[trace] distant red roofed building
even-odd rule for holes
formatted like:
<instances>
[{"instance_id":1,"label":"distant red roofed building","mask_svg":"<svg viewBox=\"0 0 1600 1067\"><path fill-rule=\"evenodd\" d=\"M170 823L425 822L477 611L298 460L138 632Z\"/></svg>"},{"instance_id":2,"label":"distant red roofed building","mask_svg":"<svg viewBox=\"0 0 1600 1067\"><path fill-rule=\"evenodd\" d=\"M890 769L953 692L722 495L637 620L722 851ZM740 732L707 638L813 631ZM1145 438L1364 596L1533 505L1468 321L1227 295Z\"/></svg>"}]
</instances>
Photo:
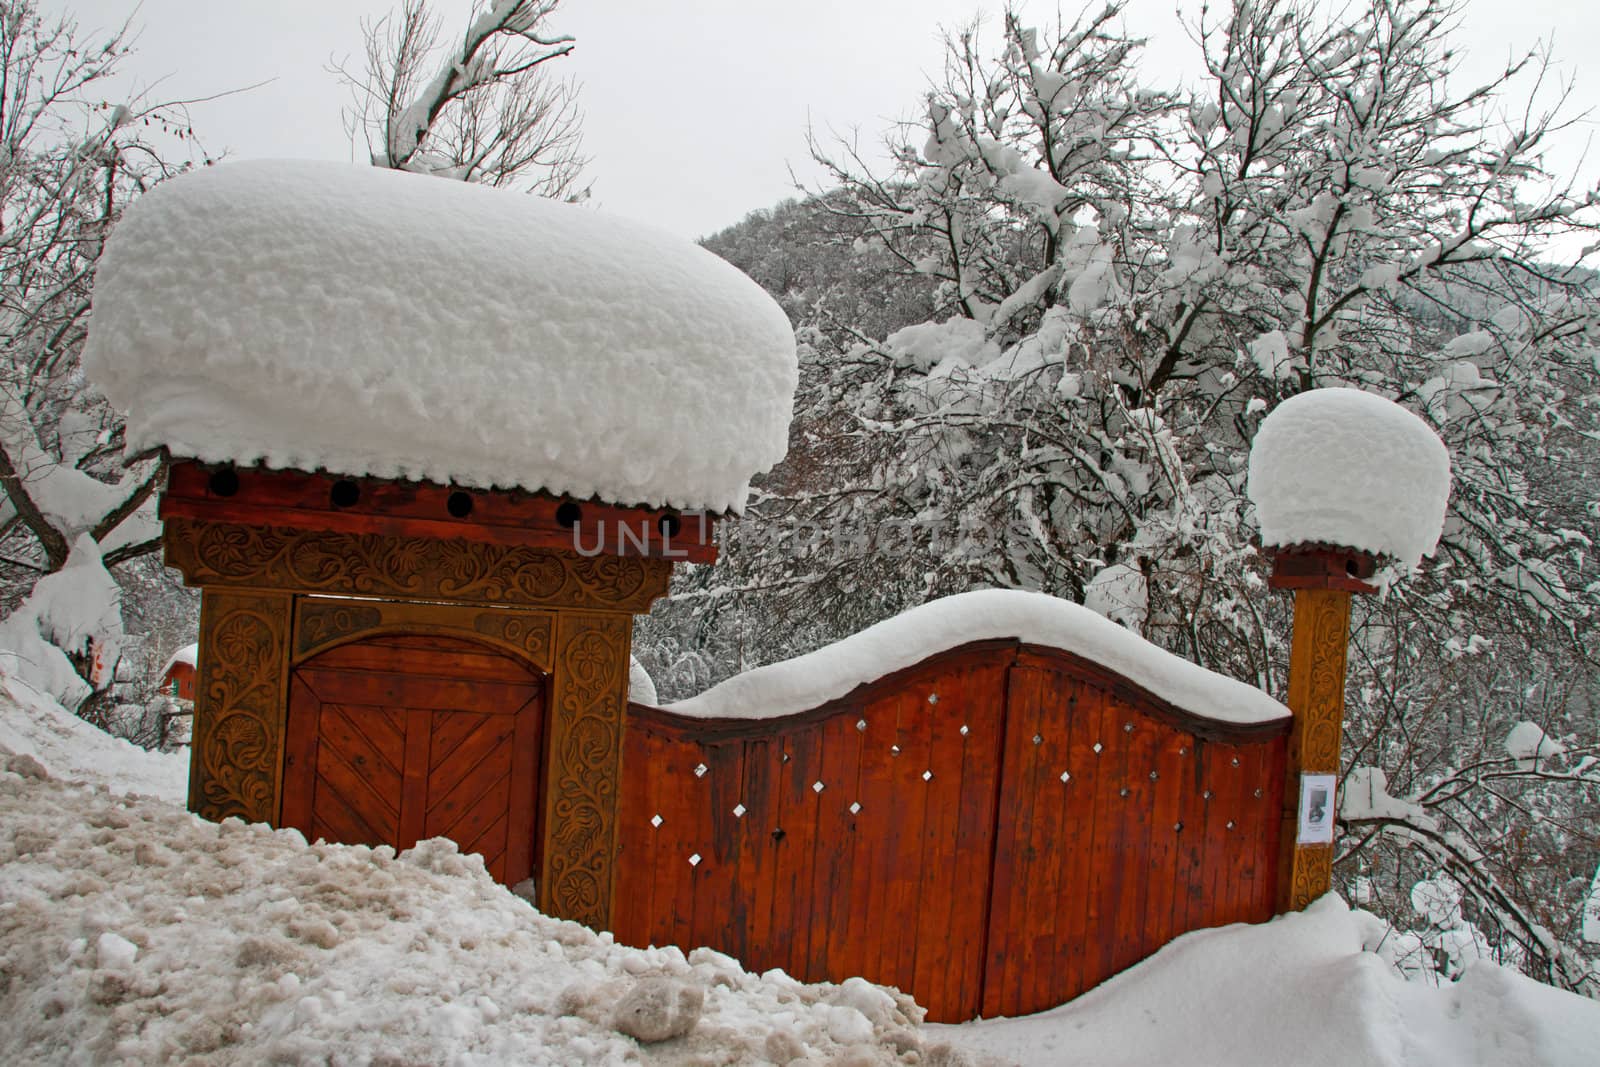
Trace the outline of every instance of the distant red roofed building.
<instances>
[{"instance_id":1,"label":"distant red roofed building","mask_svg":"<svg viewBox=\"0 0 1600 1067\"><path fill-rule=\"evenodd\" d=\"M198 644L191 644L178 649L163 668L160 684L161 691L166 695L190 701L194 700L195 677L198 648Z\"/></svg>"}]
</instances>

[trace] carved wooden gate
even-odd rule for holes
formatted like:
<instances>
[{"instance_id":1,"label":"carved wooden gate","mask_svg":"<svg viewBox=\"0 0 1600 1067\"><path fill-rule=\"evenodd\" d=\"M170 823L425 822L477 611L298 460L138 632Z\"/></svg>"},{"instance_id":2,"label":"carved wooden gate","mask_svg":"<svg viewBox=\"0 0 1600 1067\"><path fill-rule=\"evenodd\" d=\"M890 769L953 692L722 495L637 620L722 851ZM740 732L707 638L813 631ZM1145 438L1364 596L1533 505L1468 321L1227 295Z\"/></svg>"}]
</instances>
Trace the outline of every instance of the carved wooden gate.
<instances>
[{"instance_id":1,"label":"carved wooden gate","mask_svg":"<svg viewBox=\"0 0 1600 1067\"><path fill-rule=\"evenodd\" d=\"M753 971L779 967L809 982L861 976L911 992L935 1022L1027 1014L1062 1003L1140 960L1185 931L1237 921L1263 921L1273 915L1287 720L1242 724L1201 718L1070 652L990 640L944 652L821 707L776 719L692 719L633 704L628 711L615 933L624 943L712 947L734 955Z\"/></svg>"},{"instance_id":2,"label":"carved wooden gate","mask_svg":"<svg viewBox=\"0 0 1600 1067\"><path fill-rule=\"evenodd\" d=\"M492 876L511 885L533 874L543 714L541 679L511 658L470 641L420 635L384 635L342 645L302 663L291 671L282 820L314 839L410 848L420 839L444 835L466 852L481 854Z\"/></svg>"}]
</instances>

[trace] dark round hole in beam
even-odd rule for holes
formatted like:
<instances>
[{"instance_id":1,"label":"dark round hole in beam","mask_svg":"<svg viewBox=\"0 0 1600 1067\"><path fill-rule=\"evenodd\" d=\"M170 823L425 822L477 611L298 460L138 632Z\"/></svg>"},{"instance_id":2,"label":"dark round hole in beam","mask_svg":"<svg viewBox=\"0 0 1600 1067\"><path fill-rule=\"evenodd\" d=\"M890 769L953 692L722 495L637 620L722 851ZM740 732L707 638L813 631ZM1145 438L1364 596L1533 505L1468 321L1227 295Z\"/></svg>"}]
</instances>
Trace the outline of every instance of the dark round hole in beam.
<instances>
[{"instance_id":1,"label":"dark round hole in beam","mask_svg":"<svg viewBox=\"0 0 1600 1067\"><path fill-rule=\"evenodd\" d=\"M360 500L360 488L354 481L347 479L341 479L333 484L330 494L330 500L334 507L345 508L354 506Z\"/></svg>"},{"instance_id":2,"label":"dark round hole in beam","mask_svg":"<svg viewBox=\"0 0 1600 1067\"><path fill-rule=\"evenodd\" d=\"M1346 559L1345 569L1348 576L1355 577L1360 577L1360 568L1359 561L1353 558Z\"/></svg>"},{"instance_id":3,"label":"dark round hole in beam","mask_svg":"<svg viewBox=\"0 0 1600 1067\"><path fill-rule=\"evenodd\" d=\"M683 523L681 517L676 514L669 513L661 516L658 520L658 527L663 536L669 539L677 537L682 529Z\"/></svg>"},{"instance_id":4,"label":"dark round hole in beam","mask_svg":"<svg viewBox=\"0 0 1600 1067\"><path fill-rule=\"evenodd\" d=\"M555 517L558 524L563 527L570 529L578 524L582 516L581 508L575 502L567 501L558 506Z\"/></svg>"},{"instance_id":5,"label":"dark round hole in beam","mask_svg":"<svg viewBox=\"0 0 1600 1067\"><path fill-rule=\"evenodd\" d=\"M472 513L474 506L474 498L468 493L460 490L449 493L445 507L451 516L458 519L465 519Z\"/></svg>"},{"instance_id":6,"label":"dark round hole in beam","mask_svg":"<svg viewBox=\"0 0 1600 1067\"><path fill-rule=\"evenodd\" d=\"M209 490L213 495L224 498L232 497L238 492L240 485L238 474L233 468L228 467L214 471L210 476L208 483Z\"/></svg>"}]
</instances>

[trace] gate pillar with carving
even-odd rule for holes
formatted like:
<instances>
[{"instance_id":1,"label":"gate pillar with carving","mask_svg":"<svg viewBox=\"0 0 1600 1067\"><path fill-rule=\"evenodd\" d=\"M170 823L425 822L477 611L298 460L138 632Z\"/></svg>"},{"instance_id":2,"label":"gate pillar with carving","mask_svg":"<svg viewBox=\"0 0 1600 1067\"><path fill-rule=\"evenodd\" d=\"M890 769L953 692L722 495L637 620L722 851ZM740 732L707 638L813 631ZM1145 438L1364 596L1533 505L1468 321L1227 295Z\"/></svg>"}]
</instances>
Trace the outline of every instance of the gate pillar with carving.
<instances>
[{"instance_id":1,"label":"gate pillar with carving","mask_svg":"<svg viewBox=\"0 0 1600 1067\"><path fill-rule=\"evenodd\" d=\"M1402 579L1436 550L1443 529L1450 489L1450 459L1442 440L1422 418L1388 398L1347 387L1308 389L1280 403L1261 423L1251 444L1247 488L1272 565L1270 586L1293 591L1295 600L1286 703L1293 715L1287 758L1288 787L1284 793L1277 911L1301 910L1331 888L1352 594L1375 593L1378 566L1390 568L1383 581Z\"/></svg>"},{"instance_id":2,"label":"gate pillar with carving","mask_svg":"<svg viewBox=\"0 0 1600 1067\"><path fill-rule=\"evenodd\" d=\"M1287 787L1283 793L1277 912L1301 910L1331 888L1335 783L1340 770L1352 594L1378 591L1364 580L1374 575L1377 561L1370 554L1317 546L1276 551L1269 585L1295 593L1287 701L1293 717L1287 755Z\"/></svg>"},{"instance_id":3,"label":"gate pillar with carving","mask_svg":"<svg viewBox=\"0 0 1600 1067\"><path fill-rule=\"evenodd\" d=\"M435 693L453 654L463 665L457 700L470 703L474 686L495 690L464 664L508 658L523 677L544 677L539 737L519 733L500 743L537 749L537 811L527 805L536 837L531 847L540 910L599 928L609 928L617 846L616 824L633 617L666 591L673 561L712 561L711 516L565 500L542 494L175 462L161 504L166 562L203 591L189 807L203 817L285 824L285 811L308 807L303 797L285 797L286 772L316 744L291 715L291 685L301 666L332 650L364 642L378 690L403 684L409 648L428 658ZM400 737L391 747L388 772L401 792L426 775L428 737L405 734L404 715L388 714ZM382 745L355 730L350 743L372 750L372 763L383 763ZM413 749L421 745L420 770L413 768Z\"/></svg>"}]
</instances>

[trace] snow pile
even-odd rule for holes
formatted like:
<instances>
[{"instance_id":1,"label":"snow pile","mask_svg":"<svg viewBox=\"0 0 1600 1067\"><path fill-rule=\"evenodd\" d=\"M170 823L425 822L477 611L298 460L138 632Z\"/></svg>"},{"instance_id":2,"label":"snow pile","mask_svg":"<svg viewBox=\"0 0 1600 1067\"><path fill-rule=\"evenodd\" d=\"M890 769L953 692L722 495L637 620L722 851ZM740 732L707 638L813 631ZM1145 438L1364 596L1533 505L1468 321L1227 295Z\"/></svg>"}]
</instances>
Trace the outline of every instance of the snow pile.
<instances>
[{"instance_id":1,"label":"snow pile","mask_svg":"<svg viewBox=\"0 0 1600 1067\"><path fill-rule=\"evenodd\" d=\"M622 503L742 510L750 477L783 457L797 376L794 336L782 311L756 284L708 251L651 228L582 208L466 183L330 162L252 161L209 168L163 184L135 202L114 232L98 270L84 367L115 404L127 410L129 452L165 444L175 455L308 470L533 489Z\"/></svg>"},{"instance_id":2,"label":"snow pile","mask_svg":"<svg viewBox=\"0 0 1600 1067\"><path fill-rule=\"evenodd\" d=\"M50 774L94 781L116 790L147 794L180 806L186 801L189 764L189 752L167 753L148 751L89 724L19 678L0 669L0 750L33 758Z\"/></svg>"},{"instance_id":3,"label":"snow pile","mask_svg":"<svg viewBox=\"0 0 1600 1067\"><path fill-rule=\"evenodd\" d=\"M1386 772L1382 768L1367 766L1356 766L1351 768L1342 786L1339 810L1340 818L1347 822L1378 819L1392 819L1424 826L1435 826L1436 822L1426 809L1414 801L1393 796L1389 791Z\"/></svg>"},{"instance_id":4,"label":"snow pile","mask_svg":"<svg viewBox=\"0 0 1600 1067\"><path fill-rule=\"evenodd\" d=\"M87 657L98 652L107 672L114 670L124 636L120 607L120 588L103 565L99 547L89 533L79 535L62 569L39 580L28 597L0 623L0 676L16 675L70 707L76 707L93 691L66 654Z\"/></svg>"},{"instance_id":5,"label":"snow pile","mask_svg":"<svg viewBox=\"0 0 1600 1067\"><path fill-rule=\"evenodd\" d=\"M692 698L665 705L669 712L703 718L772 718L806 710L843 696L860 685L916 664L930 656L973 641L1010 638L1072 652L1116 672L1180 708L1219 721L1249 723L1289 718L1290 711L1260 690L1209 671L1169 653L1083 606L1043 594L1016 590L984 590L946 597L923 605L809 654L739 674Z\"/></svg>"},{"instance_id":6,"label":"snow pile","mask_svg":"<svg viewBox=\"0 0 1600 1067\"><path fill-rule=\"evenodd\" d=\"M803 985L776 971L757 977L716 952L625 949L580 925L548 919L490 879L479 860L436 838L396 857L393 849L306 844L297 833L238 823L209 824L160 801L50 780L27 757L0 758L0 1063L275 1063L682 1064L927 1062L932 1050L915 1028L920 1013L908 1000L863 983Z\"/></svg>"},{"instance_id":7,"label":"snow pile","mask_svg":"<svg viewBox=\"0 0 1600 1067\"><path fill-rule=\"evenodd\" d=\"M1420 418L1390 400L1352 388L1324 388L1301 393L1282 403L1263 420L1251 448L1247 493L1255 505L1265 546L1324 544L1356 549L1391 558L1409 570L1434 551L1441 532L1450 488L1450 458L1440 438Z\"/></svg>"},{"instance_id":8,"label":"snow pile","mask_svg":"<svg viewBox=\"0 0 1600 1067\"><path fill-rule=\"evenodd\" d=\"M1043 1067L1082 1063L1105 1067L1163 1064L1324 1067L1586 1067L1600 1046L1600 1004L1542 984L1483 960L1469 964L1459 982L1438 986L1405 981L1386 959L1383 923L1329 895L1305 910L1258 926L1237 925L1183 935L1149 959L1065 1006L1030 1017L928 1029L988 1061Z\"/></svg>"},{"instance_id":9,"label":"snow pile","mask_svg":"<svg viewBox=\"0 0 1600 1067\"><path fill-rule=\"evenodd\" d=\"M1565 754L1566 748L1560 742L1548 736L1542 727L1530 721L1522 721L1513 726L1504 740L1504 747L1508 755L1526 769L1536 769L1540 761Z\"/></svg>"}]
</instances>

